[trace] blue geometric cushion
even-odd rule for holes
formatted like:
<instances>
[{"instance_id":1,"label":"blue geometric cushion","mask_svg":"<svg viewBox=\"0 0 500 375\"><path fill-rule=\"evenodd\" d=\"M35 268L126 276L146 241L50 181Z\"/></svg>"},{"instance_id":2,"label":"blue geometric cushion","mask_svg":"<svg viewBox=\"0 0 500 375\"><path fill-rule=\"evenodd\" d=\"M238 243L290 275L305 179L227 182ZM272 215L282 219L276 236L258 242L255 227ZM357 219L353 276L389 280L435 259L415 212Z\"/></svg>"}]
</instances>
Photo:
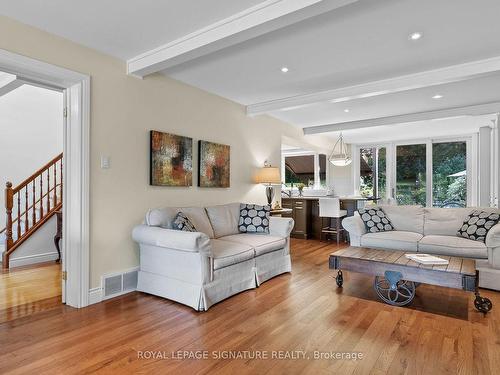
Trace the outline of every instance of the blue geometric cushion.
<instances>
[{"instance_id":1,"label":"blue geometric cushion","mask_svg":"<svg viewBox=\"0 0 500 375\"><path fill-rule=\"evenodd\" d=\"M457 236L484 243L487 235L490 229L498 223L500 219L500 215L497 213L489 213L479 210L475 210L465 218L461 227L457 232Z\"/></svg>"},{"instance_id":2,"label":"blue geometric cushion","mask_svg":"<svg viewBox=\"0 0 500 375\"><path fill-rule=\"evenodd\" d=\"M365 225L366 228L369 233L373 233L387 231L391 231L395 229L385 213L382 208L378 207L372 207L374 208L359 209L358 212Z\"/></svg>"},{"instance_id":3,"label":"blue geometric cushion","mask_svg":"<svg viewBox=\"0 0 500 375\"><path fill-rule=\"evenodd\" d=\"M239 232L244 233L254 233L269 234L269 229L270 207L269 205L262 206L260 205L251 204L240 204L240 216L238 226Z\"/></svg>"}]
</instances>

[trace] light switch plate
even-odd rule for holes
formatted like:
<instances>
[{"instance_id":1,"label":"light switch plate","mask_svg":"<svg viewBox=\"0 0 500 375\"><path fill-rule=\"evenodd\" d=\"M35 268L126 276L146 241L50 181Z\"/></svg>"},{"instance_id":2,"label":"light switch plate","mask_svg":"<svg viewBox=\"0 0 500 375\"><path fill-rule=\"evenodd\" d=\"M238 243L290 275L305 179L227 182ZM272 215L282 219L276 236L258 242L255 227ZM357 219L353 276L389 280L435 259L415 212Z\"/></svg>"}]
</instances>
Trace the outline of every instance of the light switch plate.
<instances>
[{"instance_id":1,"label":"light switch plate","mask_svg":"<svg viewBox=\"0 0 500 375\"><path fill-rule=\"evenodd\" d=\"M110 157L108 156L101 156L101 168L104 169L109 169L110 167Z\"/></svg>"}]
</instances>

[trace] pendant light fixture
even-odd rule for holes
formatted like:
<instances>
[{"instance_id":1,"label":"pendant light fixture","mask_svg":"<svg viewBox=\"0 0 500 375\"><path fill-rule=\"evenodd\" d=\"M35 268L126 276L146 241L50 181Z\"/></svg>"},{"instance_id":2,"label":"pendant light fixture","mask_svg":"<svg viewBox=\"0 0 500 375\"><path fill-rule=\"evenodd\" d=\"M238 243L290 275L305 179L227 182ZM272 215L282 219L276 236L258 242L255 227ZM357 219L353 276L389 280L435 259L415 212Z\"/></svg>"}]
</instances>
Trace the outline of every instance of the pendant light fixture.
<instances>
[{"instance_id":1,"label":"pendant light fixture","mask_svg":"<svg viewBox=\"0 0 500 375\"><path fill-rule=\"evenodd\" d=\"M344 142L342 132L340 135L334 146L331 154L330 155L328 160L335 166L343 167L348 165L352 163L352 158L347 154L347 150L346 146Z\"/></svg>"}]
</instances>

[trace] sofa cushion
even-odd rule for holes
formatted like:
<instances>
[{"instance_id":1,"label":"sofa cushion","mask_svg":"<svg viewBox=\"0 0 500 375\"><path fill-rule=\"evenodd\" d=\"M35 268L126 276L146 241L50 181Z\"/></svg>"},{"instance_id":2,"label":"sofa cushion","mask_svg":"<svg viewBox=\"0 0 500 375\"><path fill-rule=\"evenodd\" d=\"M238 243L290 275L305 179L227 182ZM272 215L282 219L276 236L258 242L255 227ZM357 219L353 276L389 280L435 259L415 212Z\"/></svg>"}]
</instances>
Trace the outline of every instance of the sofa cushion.
<instances>
[{"instance_id":1,"label":"sofa cushion","mask_svg":"<svg viewBox=\"0 0 500 375\"><path fill-rule=\"evenodd\" d=\"M458 230L461 226L466 215L471 212L471 208L424 208L425 221L424 222L424 235L442 235L455 236Z\"/></svg>"},{"instance_id":2,"label":"sofa cushion","mask_svg":"<svg viewBox=\"0 0 500 375\"><path fill-rule=\"evenodd\" d=\"M220 205L216 206L206 207L206 211L210 220L211 225L213 229L215 238L239 233L238 228L238 223L240 212L240 203L230 203L232 204Z\"/></svg>"},{"instance_id":3,"label":"sofa cushion","mask_svg":"<svg viewBox=\"0 0 500 375\"><path fill-rule=\"evenodd\" d=\"M264 206L253 204L240 204L240 210L238 226L239 232L246 233L269 233L270 205L264 205Z\"/></svg>"},{"instance_id":4,"label":"sofa cushion","mask_svg":"<svg viewBox=\"0 0 500 375\"><path fill-rule=\"evenodd\" d=\"M422 234L408 231L387 231L389 232L368 233L363 235L360 240L362 247L367 247L385 249L390 249L406 251L417 251L417 245L419 240L423 237Z\"/></svg>"},{"instance_id":5,"label":"sofa cushion","mask_svg":"<svg viewBox=\"0 0 500 375\"><path fill-rule=\"evenodd\" d=\"M425 253L474 258L487 258L487 248L484 243L467 239L454 236L430 235L422 237L418 244L418 252Z\"/></svg>"},{"instance_id":6,"label":"sofa cushion","mask_svg":"<svg viewBox=\"0 0 500 375\"><path fill-rule=\"evenodd\" d=\"M173 222L178 212L185 214L198 231L204 233L211 238L214 238L214 233L210 221L204 208L200 207L165 207L167 208L150 209L146 215L145 221L147 225L169 229L174 229Z\"/></svg>"},{"instance_id":7,"label":"sofa cushion","mask_svg":"<svg viewBox=\"0 0 500 375\"><path fill-rule=\"evenodd\" d=\"M220 269L225 267L246 261L251 259L255 257L255 253L253 248L251 246L240 243L219 240L217 239L211 239L211 247L214 260L214 270Z\"/></svg>"},{"instance_id":8,"label":"sofa cushion","mask_svg":"<svg viewBox=\"0 0 500 375\"><path fill-rule=\"evenodd\" d=\"M176 229L182 231L196 232L197 231L195 227L189 219L184 213L180 212L178 212L173 222L173 229Z\"/></svg>"},{"instance_id":9,"label":"sofa cushion","mask_svg":"<svg viewBox=\"0 0 500 375\"><path fill-rule=\"evenodd\" d=\"M372 233L386 231L390 231L395 230L391 223L389 219L386 215L383 209L379 207L372 207L374 208L359 209L358 212L365 225L367 232Z\"/></svg>"},{"instance_id":10,"label":"sofa cushion","mask_svg":"<svg viewBox=\"0 0 500 375\"><path fill-rule=\"evenodd\" d=\"M244 244L252 247L255 251L255 255L257 256L277 250L284 248L286 244L286 239L282 237L270 235L252 234L239 234L223 237L220 240L237 243Z\"/></svg>"},{"instance_id":11,"label":"sofa cushion","mask_svg":"<svg viewBox=\"0 0 500 375\"><path fill-rule=\"evenodd\" d=\"M405 231L423 234L424 232L424 209L420 206L408 205L404 206L384 205L379 205L384 211L387 216L391 222L393 226L396 231Z\"/></svg>"},{"instance_id":12,"label":"sofa cushion","mask_svg":"<svg viewBox=\"0 0 500 375\"><path fill-rule=\"evenodd\" d=\"M499 223L500 217L499 213L490 213L483 211L479 210L475 210L466 216L464 220L462 225L457 232L457 236L484 243L486 242L486 237L490 229Z\"/></svg>"}]
</instances>

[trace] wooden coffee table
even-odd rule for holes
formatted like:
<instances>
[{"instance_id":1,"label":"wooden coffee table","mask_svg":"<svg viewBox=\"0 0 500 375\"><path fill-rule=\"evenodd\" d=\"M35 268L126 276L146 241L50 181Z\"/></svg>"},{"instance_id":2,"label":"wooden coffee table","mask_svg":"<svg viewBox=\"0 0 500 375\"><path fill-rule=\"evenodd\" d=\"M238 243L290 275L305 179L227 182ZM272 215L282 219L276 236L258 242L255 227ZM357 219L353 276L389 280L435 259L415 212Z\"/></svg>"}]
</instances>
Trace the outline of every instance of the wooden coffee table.
<instances>
[{"instance_id":1,"label":"wooden coffee table","mask_svg":"<svg viewBox=\"0 0 500 375\"><path fill-rule=\"evenodd\" d=\"M378 296L386 303L397 306L407 305L413 301L416 289L420 283L428 284L464 290L474 292L476 297L474 303L477 310L486 313L492 309L492 302L487 298L481 297L478 289L479 275L473 259L445 256L438 256L449 261L449 265L424 265L411 260L404 256L410 252L374 249L359 247L348 247L331 254L329 260L329 268L338 270L336 280L338 287L343 287L343 276L342 271L351 271L375 276L374 288Z\"/></svg>"}]
</instances>

